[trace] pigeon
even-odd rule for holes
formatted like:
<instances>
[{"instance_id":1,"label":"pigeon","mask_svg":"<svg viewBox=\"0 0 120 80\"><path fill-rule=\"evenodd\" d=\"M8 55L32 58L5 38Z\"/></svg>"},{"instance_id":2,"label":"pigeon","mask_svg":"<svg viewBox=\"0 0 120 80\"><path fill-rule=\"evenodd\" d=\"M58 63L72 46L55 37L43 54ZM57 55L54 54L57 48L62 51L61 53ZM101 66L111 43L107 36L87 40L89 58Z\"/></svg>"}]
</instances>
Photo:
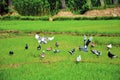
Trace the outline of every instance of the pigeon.
<instances>
[{"instance_id":1,"label":"pigeon","mask_svg":"<svg viewBox=\"0 0 120 80\"><path fill-rule=\"evenodd\" d=\"M28 44L26 44L25 47L25 49L28 49Z\"/></svg>"},{"instance_id":2,"label":"pigeon","mask_svg":"<svg viewBox=\"0 0 120 80\"><path fill-rule=\"evenodd\" d=\"M13 51L9 51L9 54L12 55L15 53Z\"/></svg>"},{"instance_id":3,"label":"pigeon","mask_svg":"<svg viewBox=\"0 0 120 80\"><path fill-rule=\"evenodd\" d=\"M81 60L81 56L80 55L76 58L76 62L80 62Z\"/></svg>"},{"instance_id":4,"label":"pigeon","mask_svg":"<svg viewBox=\"0 0 120 80\"><path fill-rule=\"evenodd\" d=\"M52 49L52 47L46 49L47 51L51 51Z\"/></svg>"},{"instance_id":5,"label":"pigeon","mask_svg":"<svg viewBox=\"0 0 120 80\"><path fill-rule=\"evenodd\" d=\"M61 51L56 49L54 51L53 49L54 53L59 53Z\"/></svg>"},{"instance_id":6,"label":"pigeon","mask_svg":"<svg viewBox=\"0 0 120 80\"><path fill-rule=\"evenodd\" d=\"M42 51L41 58L44 58L45 56L45 51Z\"/></svg>"},{"instance_id":7,"label":"pigeon","mask_svg":"<svg viewBox=\"0 0 120 80\"><path fill-rule=\"evenodd\" d=\"M92 48L96 45L92 42L91 47Z\"/></svg>"},{"instance_id":8,"label":"pigeon","mask_svg":"<svg viewBox=\"0 0 120 80\"><path fill-rule=\"evenodd\" d=\"M40 44L37 48L37 50L41 50L41 46Z\"/></svg>"},{"instance_id":9,"label":"pigeon","mask_svg":"<svg viewBox=\"0 0 120 80\"><path fill-rule=\"evenodd\" d=\"M38 43L42 44L46 44L49 40L50 41L54 39L54 35L53 37L43 37L45 36L41 37L37 34L35 36L35 39L39 40L38 41Z\"/></svg>"},{"instance_id":10,"label":"pigeon","mask_svg":"<svg viewBox=\"0 0 120 80\"><path fill-rule=\"evenodd\" d=\"M111 49L112 48L112 44L110 44L106 46L108 47L106 48Z\"/></svg>"},{"instance_id":11,"label":"pigeon","mask_svg":"<svg viewBox=\"0 0 120 80\"><path fill-rule=\"evenodd\" d=\"M58 49L59 46L58 41L57 43L56 41L55 45Z\"/></svg>"},{"instance_id":12,"label":"pigeon","mask_svg":"<svg viewBox=\"0 0 120 80\"><path fill-rule=\"evenodd\" d=\"M111 53L109 49L108 51L108 57L112 59L112 58L116 58L117 56Z\"/></svg>"},{"instance_id":13,"label":"pigeon","mask_svg":"<svg viewBox=\"0 0 120 80\"><path fill-rule=\"evenodd\" d=\"M47 42L46 38L44 37L42 37L38 39L38 43L42 44L46 44Z\"/></svg>"},{"instance_id":14,"label":"pigeon","mask_svg":"<svg viewBox=\"0 0 120 80\"><path fill-rule=\"evenodd\" d=\"M70 51L68 51L71 55L75 53L75 48Z\"/></svg>"},{"instance_id":15,"label":"pigeon","mask_svg":"<svg viewBox=\"0 0 120 80\"><path fill-rule=\"evenodd\" d=\"M88 46L92 40L93 37L90 37L87 41L87 38L85 34L84 37L84 47L81 47L80 45L79 50L85 51L83 52L88 52L88 48L87 50Z\"/></svg>"},{"instance_id":16,"label":"pigeon","mask_svg":"<svg viewBox=\"0 0 120 80\"><path fill-rule=\"evenodd\" d=\"M91 50L92 53L97 55L98 56L102 55L102 53L97 50Z\"/></svg>"}]
</instances>

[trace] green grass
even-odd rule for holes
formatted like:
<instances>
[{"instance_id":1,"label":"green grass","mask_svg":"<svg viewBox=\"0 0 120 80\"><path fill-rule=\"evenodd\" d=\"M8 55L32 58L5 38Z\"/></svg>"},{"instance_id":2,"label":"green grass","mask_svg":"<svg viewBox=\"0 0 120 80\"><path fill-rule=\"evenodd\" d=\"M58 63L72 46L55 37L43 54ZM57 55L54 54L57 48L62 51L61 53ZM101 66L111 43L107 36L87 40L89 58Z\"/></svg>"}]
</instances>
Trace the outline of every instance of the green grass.
<instances>
[{"instance_id":1,"label":"green grass","mask_svg":"<svg viewBox=\"0 0 120 80\"><path fill-rule=\"evenodd\" d=\"M120 77L118 77L120 72L117 70L119 70L119 66L111 65L102 64L98 64L86 63L74 64L71 62L61 62L57 63L54 63L50 64L52 63L44 64L39 63L27 64L21 66L23 67L11 68L3 71L2 76L2 78L0 79L7 80L5 79L10 80L34 80L32 79L41 80L62 80L60 79L67 80L81 80L79 79L84 80L89 80L87 79L95 80L93 79L102 80L119 80L120 78ZM5 75L8 74L9 76Z\"/></svg>"},{"instance_id":2,"label":"green grass","mask_svg":"<svg viewBox=\"0 0 120 80\"><path fill-rule=\"evenodd\" d=\"M119 25L120 25L118 20L111 20L105 21L100 20L101 21L57 21L53 22L41 21L4 21L0 22L0 32L1 30L0 37L0 80L120 80L120 75L119 77L120 71L120 51L119 53L120 47L120 38ZM96 45L94 49L96 49L102 52L102 55L98 57L90 52L90 47L88 53L83 52L78 50L78 46L83 46L83 36L78 35L74 35L74 31L75 33L84 34L90 35L88 36L95 34L95 36L93 36L93 41ZM38 35L45 36L55 36L55 38L53 41L49 41L47 44L43 45L41 50L37 51L36 47L38 46L38 43L34 36L34 33L29 35L25 32L38 32L36 31L51 32L68 32L70 33L58 34L40 34ZM113 48L111 50L112 53L117 55L118 57L119 58L110 59L107 55L107 50L106 45L111 43L113 44ZM58 41L60 45L59 47L60 53L55 54L53 51L46 51L46 48L51 47L55 50L55 42ZM81 55L82 60L80 63L76 64L75 62L77 55ZM2 31L6 31L7 30L17 30L21 32L19 33L8 33L6 32L2 33ZM76 51L74 55L71 55L67 52L72 49L75 47ZM44 59L41 59L40 55L42 52L42 50L45 50L45 54L46 54ZM26 43L29 45L29 49L25 51L24 47ZM9 54L10 49L14 51L14 55L9 55ZM107 36L99 36L99 34L107 34Z\"/></svg>"},{"instance_id":3,"label":"green grass","mask_svg":"<svg viewBox=\"0 0 120 80\"><path fill-rule=\"evenodd\" d=\"M33 31L34 32L38 31L49 32L74 32L80 34L86 34L84 33L89 34L120 34L120 20L96 20L98 21L92 20L94 21L86 20L82 20L78 21L55 21L51 22L47 21L1 21L0 24L0 30L16 30L20 31L29 32Z\"/></svg>"},{"instance_id":4,"label":"green grass","mask_svg":"<svg viewBox=\"0 0 120 80\"><path fill-rule=\"evenodd\" d=\"M108 58L107 53L106 44L113 40L114 39L113 43L115 44L119 44L119 42L117 43L115 42L120 40L119 39L119 37L95 37L94 36L93 41L96 42L96 46L95 49L102 51L102 56L98 57L90 52L86 53L78 50L78 46L83 45L83 37L81 36L61 35L59 34L60 35L54 35L55 37L56 38L52 41L48 42L48 44L42 45L42 48L43 49L39 51L36 50L36 47L38 44L34 37L34 35L30 36L19 36L12 38L6 38L0 39L0 56L0 73L1 75L0 80L17 80L15 79L24 80L31 80L35 79L46 80L57 80L55 79L62 80L60 79L69 80L67 79L74 80L72 79L77 80L81 79L83 80L87 80L88 78L92 80L94 79L101 80L119 80L120 76L119 78L120 69L119 71L120 65L120 60L119 58L113 59ZM46 57L43 59L41 59L39 55L41 54L42 50L43 50L46 50L47 46L48 47L54 46L52 47L55 48L54 43L55 45L55 41L58 41L60 45L59 50L60 48L61 52L57 54L54 54L53 51L45 51L46 53ZM120 56L119 50L120 48L116 46L112 46L114 47L110 50L115 54L119 56ZM78 64L75 63L76 57L79 55L81 55L82 59L82 61ZM73 49L71 48L75 48L76 49L76 53L74 55L70 55L67 51ZM29 49L27 50L24 49L24 46L27 42L29 45ZM15 54L11 56L10 56L8 52L11 50L13 50ZM53 36L51 35L46 35L49 36ZM36 55L36 57L33 56ZM102 42L101 40L102 38ZM104 42L105 40L105 44Z\"/></svg>"}]
</instances>

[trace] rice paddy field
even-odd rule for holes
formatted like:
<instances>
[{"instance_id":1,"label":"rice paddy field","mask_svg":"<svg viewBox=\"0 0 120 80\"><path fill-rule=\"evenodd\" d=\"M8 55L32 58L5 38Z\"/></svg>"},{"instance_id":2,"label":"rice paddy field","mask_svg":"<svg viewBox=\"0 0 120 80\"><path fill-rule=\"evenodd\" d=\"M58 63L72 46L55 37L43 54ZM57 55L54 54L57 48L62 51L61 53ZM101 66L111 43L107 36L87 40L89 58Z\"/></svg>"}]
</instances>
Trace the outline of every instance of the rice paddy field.
<instances>
[{"instance_id":1,"label":"rice paddy field","mask_svg":"<svg viewBox=\"0 0 120 80\"><path fill-rule=\"evenodd\" d=\"M19 21L0 21L0 80L120 80L120 20L96 20L89 21L91 20L87 20L73 21L75 20L67 21L55 21L51 22L47 21L21 21L17 20ZM84 34L86 34L88 39L91 35L93 38L93 42L95 43L95 47L93 48L88 47L88 52L84 52L79 50L79 46L83 46L84 42L83 38ZM39 44L42 46L41 50L37 50L37 46L39 45L36 39L35 40L35 35L37 32L40 36L44 36L49 37L54 36L54 40L50 41L46 44ZM106 46L109 44L112 44L111 52L119 57L112 59L108 57L108 51ZM97 56L90 51L91 49L95 49L102 52L102 56ZM55 53L51 50L52 51L47 51L45 50L50 47L52 47L52 49L59 49L60 51L59 53ZM73 50L71 49L75 48L75 54L71 55L70 55L68 51ZM81 61L78 63L76 63L76 59L80 54L81 56ZM45 53L45 57L41 59L40 55L44 49ZM55 45L56 40L59 44L59 46L60 47L56 48ZM12 51L10 50L14 51L14 55L9 55L9 51ZM25 51L25 44L28 44L29 48Z\"/></svg>"}]
</instances>

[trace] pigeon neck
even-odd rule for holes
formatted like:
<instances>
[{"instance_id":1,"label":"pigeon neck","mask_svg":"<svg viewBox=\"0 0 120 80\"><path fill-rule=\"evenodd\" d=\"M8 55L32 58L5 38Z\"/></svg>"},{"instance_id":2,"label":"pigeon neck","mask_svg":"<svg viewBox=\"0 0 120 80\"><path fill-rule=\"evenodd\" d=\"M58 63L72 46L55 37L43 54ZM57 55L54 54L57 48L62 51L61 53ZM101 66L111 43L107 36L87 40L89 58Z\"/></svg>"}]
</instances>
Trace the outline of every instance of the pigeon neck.
<instances>
[{"instance_id":1,"label":"pigeon neck","mask_svg":"<svg viewBox=\"0 0 120 80\"><path fill-rule=\"evenodd\" d=\"M110 49L108 49L108 52L110 52Z\"/></svg>"}]
</instances>

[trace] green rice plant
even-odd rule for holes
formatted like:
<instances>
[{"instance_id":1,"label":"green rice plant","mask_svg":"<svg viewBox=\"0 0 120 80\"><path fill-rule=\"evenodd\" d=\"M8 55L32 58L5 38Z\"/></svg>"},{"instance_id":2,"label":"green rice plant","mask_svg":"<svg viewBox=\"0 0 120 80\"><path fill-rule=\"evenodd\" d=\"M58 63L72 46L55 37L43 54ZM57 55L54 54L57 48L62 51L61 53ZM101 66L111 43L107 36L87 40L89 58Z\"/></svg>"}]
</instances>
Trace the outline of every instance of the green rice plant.
<instances>
[{"instance_id":1,"label":"green rice plant","mask_svg":"<svg viewBox=\"0 0 120 80\"><path fill-rule=\"evenodd\" d=\"M84 45L83 38L84 37L79 36L63 35L54 35L55 37L56 38L52 41L48 42L48 44L42 45L42 49L41 51L37 51L36 47L38 46L38 42L37 41L34 37L35 36L24 37L20 37L0 39L0 44L3 46L0 46L1 52L4 52L2 53L1 53L1 57L0 57L3 63L3 64L25 62L23 61L27 62L31 61L32 58L33 61L37 59L39 60L40 58L40 52L41 54L42 50L45 50L46 51L46 55L49 55L47 60L51 60L51 62L54 61L55 57L55 53L54 55L53 52L54 51L48 52L46 50L48 47L53 47L54 50L55 48L55 43L57 40L60 44L60 47L59 48L61 51L60 55L58 52L58 56L62 56L57 58L60 60L57 61L64 59L62 60L66 60L68 56L72 56L67 52L70 50L74 48L76 49L76 54L72 57L68 59L74 61L73 57L77 56L79 54L80 54L86 58L86 60L88 60L90 59L92 62L94 58L92 59L93 55L92 54L88 54L78 50L79 46L83 46ZM115 45L120 45L119 42L119 38L117 37L93 37L93 43L94 41L96 45L96 49L97 49L104 52L103 53L104 58L106 58L102 61L106 61L105 59L108 59L107 54L107 50L106 46L111 43L112 40L113 47L114 45L113 50L116 54L117 55L119 56L118 49L119 51L119 47ZM15 58L11 58L13 57L9 55L9 51L12 50L15 52L15 55L12 56ZM24 47L26 43L29 45L29 50L25 50ZM39 57L35 58L34 58L34 55L36 55ZM96 57L96 61L98 59L94 54L94 57ZM100 59L103 59L101 56ZM24 58L26 57L28 56L28 58ZM60 59L61 57L63 59ZM102 63L107 63L105 62L104 62ZM45 34L41 35L42 36ZM50 36L52 36L51 34ZM107 55L104 55L105 54ZM49 57L50 56L52 57ZM12 60L9 60L10 59ZM99 60L98 61L99 63Z\"/></svg>"},{"instance_id":2,"label":"green rice plant","mask_svg":"<svg viewBox=\"0 0 120 80\"><path fill-rule=\"evenodd\" d=\"M55 37L56 38L52 41L50 41L46 44L40 45L43 47L42 48L39 52L36 48L38 45L38 43L34 36L35 35L29 36L18 35L11 38L4 38L0 39L0 75L1 73L0 79L7 80L5 79L13 80L20 79L24 80L28 79L31 80L35 79L46 80L54 80L58 79L59 80L63 79L65 80L82 79L84 80L89 78L90 79L106 80L107 79L112 80L114 79L119 80L119 72L120 72L119 68L120 62L119 64L120 59L118 58L112 59L108 58L107 54L107 50L106 46L108 42L114 40L113 43L117 44L120 42L116 43L115 42L119 41L119 38L117 37L93 37L93 41L96 44L95 49L102 51L102 55L100 56L99 57L91 53L89 47L89 52L87 53L80 51L78 49L79 46L83 46L83 36L77 36L62 34L57 34L59 35L54 35ZM55 42L58 41L60 45L59 47L60 53L55 54L53 51L47 51L45 50L49 47L52 47L53 49L57 48L55 46ZM119 47L113 45L113 49L110 50L113 52L117 55L120 56L119 51ZM80 63L76 64L75 62L76 58L79 55L81 55L82 60ZM75 54L73 55L71 55L67 52L72 49L75 48L76 50ZM44 49L45 51L45 58L43 59L41 59L40 54L41 54ZM30 46L29 47L28 50L25 50L24 47L26 43ZM9 55L9 51L13 49L14 53L13 55ZM50 35L40 34L40 36L53 36L53 34Z\"/></svg>"},{"instance_id":3,"label":"green rice plant","mask_svg":"<svg viewBox=\"0 0 120 80\"><path fill-rule=\"evenodd\" d=\"M93 35L99 34L104 35L119 35L120 33L119 28L120 30L119 24L120 26L119 21L120 20L97 20L99 21L92 20L94 21L86 20L85 21L83 20L79 21L55 21L51 22L47 21L1 21L0 26L0 30L18 30L24 32L46 32L44 31L51 32L70 32L74 33L76 32L80 34L85 34L85 33Z\"/></svg>"},{"instance_id":4,"label":"green rice plant","mask_svg":"<svg viewBox=\"0 0 120 80\"><path fill-rule=\"evenodd\" d=\"M31 80L35 79L46 80L62 80L60 79L69 80L67 79L72 80L76 80L80 79L85 80L89 78L90 79L107 80L107 79L112 80L114 79L119 80L119 66L111 65L102 64L98 64L86 63L74 64L71 62L60 62L58 63L54 63L50 64L52 63L40 64L42 63L25 64L16 68L11 68L3 71L1 70L2 75L1 79L7 79L11 80L18 79L26 80L27 79ZM10 76L7 76L8 75Z\"/></svg>"},{"instance_id":5,"label":"green rice plant","mask_svg":"<svg viewBox=\"0 0 120 80\"><path fill-rule=\"evenodd\" d=\"M94 80L118 80L120 79L119 75L120 71L120 60L119 55L120 57L119 49L120 51L119 30L119 22L118 20L96 21L88 21L90 20L84 21L56 21L52 22L44 21L29 21L25 20L27 21L1 21L0 26L0 32L1 30L0 39L0 80L57 80L62 80L60 79L67 80L89 80L87 79ZM36 39L35 38L35 34L36 32L40 32L44 31L38 35L47 37L51 36L54 36L55 38L54 40L50 41L46 44L41 44L42 47L40 51L37 50L37 46L39 45ZM83 35L86 34L88 38L93 35L93 42L95 43L95 47L93 48L88 47L88 51L87 53L79 50L79 46L83 46L84 44ZM112 53L118 56L118 58L110 59L107 54L108 54L107 45L111 43L113 46L111 50ZM56 54L52 51L46 51L47 48L51 47L56 50L55 43L57 41L58 41L60 46L58 48L61 52ZM89 51L93 49L103 52L101 56L97 56ZM71 55L70 55L68 51L72 49L74 48L76 49L75 54ZM77 65L76 61L76 57L81 54L81 60ZM40 56L43 50L45 50L45 58L42 59ZM9 55L9 53L10 49L11 50L15 51L13 55ZM25 50L25 44L28 44L29 47L28 50ZM50 34L46 34L50 32L52 33ZM54 33L58 33L59 34L54 34ZM33 33L31 34L28 33ZM102 34L103 36L100 35Z\"/></svg>"}]
</instances>

